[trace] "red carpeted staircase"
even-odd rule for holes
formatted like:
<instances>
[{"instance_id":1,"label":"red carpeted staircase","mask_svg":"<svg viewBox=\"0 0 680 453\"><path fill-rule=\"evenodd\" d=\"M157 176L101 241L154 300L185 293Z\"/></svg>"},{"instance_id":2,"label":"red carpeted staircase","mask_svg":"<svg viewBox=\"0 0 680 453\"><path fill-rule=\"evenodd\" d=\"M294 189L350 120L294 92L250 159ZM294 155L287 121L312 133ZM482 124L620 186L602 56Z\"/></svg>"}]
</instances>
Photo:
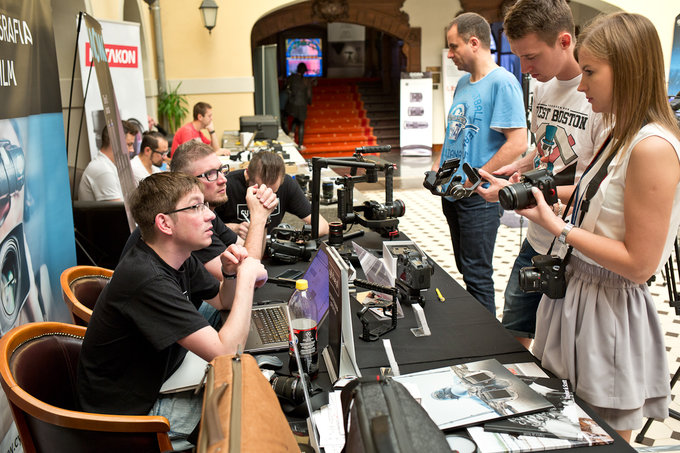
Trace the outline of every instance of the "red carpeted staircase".
<instances>
[{"instance_id":1,"label":"red carpeted staircase","mask_svg":"<svg viewBox=\"0 0 680 453\"><path fill-rule=\"evenodd\" d=\"M305 123L304 144L306 149L300 152L306 159L315 156L331 157L351 156L355 148L361 146L374 145L378 143L365 110L357 85L357 79L319 79L317 85L313 89L312 104L309 106Z\"/></svg>"}]
</instances>

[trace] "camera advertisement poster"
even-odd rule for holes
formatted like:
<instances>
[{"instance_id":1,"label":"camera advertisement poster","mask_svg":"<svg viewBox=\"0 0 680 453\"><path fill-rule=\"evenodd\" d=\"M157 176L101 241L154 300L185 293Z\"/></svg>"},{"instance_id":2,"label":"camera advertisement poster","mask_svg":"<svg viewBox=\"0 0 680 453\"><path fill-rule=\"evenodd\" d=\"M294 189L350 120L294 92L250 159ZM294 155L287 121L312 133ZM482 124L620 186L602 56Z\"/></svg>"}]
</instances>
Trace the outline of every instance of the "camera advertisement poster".
<instances>
[{"instance_id":1,"label":"camera advertisement poster","mask_svg":"<svg viewBox=\"0 0 680 453\"><path fill-rule=\"evenodd\" d=\"M147 115L143 68L141 58L140 31L139 24L133 23L98 20L103 38L105 51L114 91L116 95L121 118L126 119L134 118L143 125L147 125ZM90 154L93 159L96 155L101 146L101 133L106 124L101 92L106 92L109 87L102 88L95 74L92 63L94 54L88 33L80 33L78 44L79 61L83 86L83 92L87 92L87 97L85 101L85 116L89 138Z\"/></svg>"},{"instance_id":2,"label":"camera advertisement poster","mask_svg":"<svg viewBox=\"0 0 680 453\"><path fill-rule=\"evenodd\" d=\"M49 320L67 322L70 318L68 310L61 298L60 273L76 263L62 108L55 46L53 36L50 0L9 0L0 11L0 23L8 25L0 27L0 141L0 310L0 334L4 334L17 325L29 322ZM21 452L21 446L4 393L0 399L0 451Z\"/></svg>"},{"instance_id":3,"label":"camera advertisement poster","mask_svg":"<svg viewBox=\"0 0 680 453\"><path fill-rule=\"evenodd\" d=\"M432 96L432 78L430 72L413 72L409 73L402 73L401 77L400 96L400 140L401 156L430 156L432 152L432 133L433 129L432 120L433 101Z\"/></svg>"}]
</instances>

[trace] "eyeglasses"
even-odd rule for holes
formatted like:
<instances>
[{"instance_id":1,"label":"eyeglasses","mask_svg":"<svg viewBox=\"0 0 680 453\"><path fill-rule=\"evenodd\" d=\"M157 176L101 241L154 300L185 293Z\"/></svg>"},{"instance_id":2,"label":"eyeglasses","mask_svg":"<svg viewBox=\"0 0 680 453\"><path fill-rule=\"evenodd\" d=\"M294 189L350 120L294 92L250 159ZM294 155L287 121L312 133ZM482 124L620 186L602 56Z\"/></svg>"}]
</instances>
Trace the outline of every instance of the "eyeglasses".
<instances>
[{"instance_id":1,"label":"eyeglasses","mask_svg":"<svg viewBox=\"0 0 680 453\"><path fill-rule=\"evenodd\" d=\"M205 178L208 182L214 181L218 179L218 174L221 173L224 177L229 173L230 167L227 163L218 169L213 169L206 172L202 174L197 175L198 178Z\"/></svg>"},{"instance_id":2,"label":"eyeglasses","mask_svg":"<svg viewBox=\"0 0 680 453\"><path fill-rule=\"evenodd\" d=\"M154 153L162 155L164 157L168 155L169 151L169 150L164 151L152 150L152 153Z\"/></svg>"},{"instance_id":3,"label":"eyeglasses","mask_svg":"<svg viewBox=\"0 0 680 453\"><path fill-rule=\"evenodd\" d=\"M209 203L207 202L203 202L194 205L178 209L171 211L163 213L167 215L171 214L184 211L192 211L192 213L202 213L207 209L209 208Z\"/></svg>"}]
</instances>

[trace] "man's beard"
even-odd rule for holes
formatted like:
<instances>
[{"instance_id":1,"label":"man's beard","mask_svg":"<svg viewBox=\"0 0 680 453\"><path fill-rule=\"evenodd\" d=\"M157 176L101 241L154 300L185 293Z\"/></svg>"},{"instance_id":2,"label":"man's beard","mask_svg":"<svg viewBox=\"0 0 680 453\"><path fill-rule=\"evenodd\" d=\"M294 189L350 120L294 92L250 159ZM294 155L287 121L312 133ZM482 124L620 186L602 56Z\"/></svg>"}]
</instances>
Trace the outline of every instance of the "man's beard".
<instances>
[{"instance_id":1,"label":"man's beard","mask_svg":"<svg viewBox=\"0 0 680 453\"><path fill-rule=\"evenodd\" d=\"M209 204L212 209L224 204L228 201L228 197L225 193L222 197L219 197L215 199L207 200L206 200Z\"/></svg>"}]
</instances>

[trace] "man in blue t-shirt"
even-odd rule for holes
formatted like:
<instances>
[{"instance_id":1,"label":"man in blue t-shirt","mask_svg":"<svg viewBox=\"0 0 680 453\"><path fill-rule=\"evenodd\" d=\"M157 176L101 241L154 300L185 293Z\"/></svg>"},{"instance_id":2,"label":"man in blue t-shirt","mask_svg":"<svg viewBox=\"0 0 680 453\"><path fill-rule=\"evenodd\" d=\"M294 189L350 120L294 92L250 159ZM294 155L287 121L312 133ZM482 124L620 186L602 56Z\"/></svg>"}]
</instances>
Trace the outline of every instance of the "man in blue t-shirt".
<instances>
[{"instance_id":1,"label":"man in blue t-shirt","mask_svg":"<svg viewBox=\"0 0 680 453\"><path fill-rule=\"evenodd\" d=\"M526 121L521 88L516 78L509 72L495 64L490 53L490 27L484 18L474 13L464 13L456 18L449 26L447 33L448 56L459 69L470 73L463 76L458 83L447 119L447 128L440 161L433 164L433 170L437 170L447 159L459 158L461 166L465 161L474 168L481 168L490 172L512 162L527 149ZM477 193L455 201L452 197L442 198L442 207L449 226L457 267L463 276L467 289L482 305L495 314L492 256L502 211L499 204L487 202ZM466 186L470 185L461 171Z\"/></svg>"}]
</instances>

